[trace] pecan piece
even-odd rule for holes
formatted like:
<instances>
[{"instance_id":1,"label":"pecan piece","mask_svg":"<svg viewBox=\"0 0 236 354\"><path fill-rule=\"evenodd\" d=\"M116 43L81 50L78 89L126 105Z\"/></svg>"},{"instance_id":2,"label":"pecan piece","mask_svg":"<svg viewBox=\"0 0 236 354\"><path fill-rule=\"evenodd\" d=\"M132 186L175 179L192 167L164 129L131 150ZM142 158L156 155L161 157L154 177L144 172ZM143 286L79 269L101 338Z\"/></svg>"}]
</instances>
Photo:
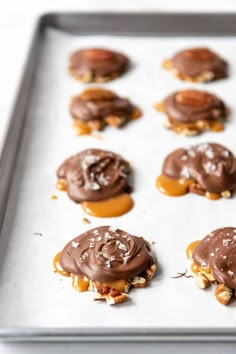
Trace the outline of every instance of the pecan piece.
<instances>
[{"instance_id":1,"label":"pecan piece","mask_svg":"<svg viewBox=\"0 0 236 354\"><path fill-rule=\"evenodd\" d=\"M214 294L218 302L219 302L224 305L227 305L230 301L232 297L233 293L232 290L225 285L223 284L221 284L217 286L214 291Z\"/></svg>"}]
</instances>

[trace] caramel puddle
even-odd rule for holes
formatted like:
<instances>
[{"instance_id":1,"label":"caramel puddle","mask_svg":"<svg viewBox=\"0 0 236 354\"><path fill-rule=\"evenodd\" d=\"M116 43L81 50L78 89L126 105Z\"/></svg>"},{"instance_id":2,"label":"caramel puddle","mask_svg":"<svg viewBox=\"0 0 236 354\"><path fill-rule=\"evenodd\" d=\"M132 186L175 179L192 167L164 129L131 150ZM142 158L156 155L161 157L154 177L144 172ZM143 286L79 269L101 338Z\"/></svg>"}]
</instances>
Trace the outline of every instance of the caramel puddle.
<instances>
[{"instance_id":1,"label":"caramel puddle","mask_svg":"<svg viewBox=\"0 0 236 354\"><path fill-rule=\"evenodd\" d=\"M81 203L81 208L82 206L83 211L90 215L98 217L114 217L122 215L128 212L133 206L133 201L128 193L124 193L109 199L100 201L85 201Z\"/></svg>"},{"instance_id":2,"label":"caramel puddle","mask_svg":"<svg viewBox=\"0 0 236 354\"><path fill-rule=\"evenodd\" d=\"M156 186L159 191L164 194L170 196L181 196L187 193L188 193L188 188L191 183L193 183L193 179L178 180L170 178L164 175L160 175L156 180Z\"/></svg>"}]
</instances>

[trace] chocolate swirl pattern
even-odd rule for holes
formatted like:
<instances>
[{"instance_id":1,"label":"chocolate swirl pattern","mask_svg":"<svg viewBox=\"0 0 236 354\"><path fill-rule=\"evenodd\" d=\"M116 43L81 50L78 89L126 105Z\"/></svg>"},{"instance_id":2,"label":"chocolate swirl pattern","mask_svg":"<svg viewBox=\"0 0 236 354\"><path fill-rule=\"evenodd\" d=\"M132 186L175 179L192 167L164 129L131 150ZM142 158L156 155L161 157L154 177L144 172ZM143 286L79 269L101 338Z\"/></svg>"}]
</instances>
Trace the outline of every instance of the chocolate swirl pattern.
<instances>
[{"instance_id":1,"label":"chocolate swirl pattern","mask_svg":"<svg viewBox=\"0 0 236 354\"><path fill-rule=\"evenodd\" d=\"M129 163L120 156L112 152L96 149L87 149L68 159L60 166L57 172L57 175L59 179L66 181L66 189L70 198L76 202L89 201L95 201L104 200L120 194L130 189L128 183L128 175L131 171Z\"/></svg>"},{"instance_id":2,"label":"chocolate swirl pattern","mask_svg":"<svg viewBox=\"0 0 236 354\"><path fill-rule=\"evenodd\" d=\"M90 49L79 50L73 53L70 58L69 70L72 75L77 79L81 80L85 82L101 82L111 80L124 73L128 69L129 63L129 59L123 54L106 49L102 48L88 48Z\"/></svg>"},{"instance_id":3,"label":"chocolate swirl pattern","mask_svg":"<svg viewBox=\"0 0 236 354\"><path fill-rule=\"evenodd\" d=\"M224 284L228 287L232 289L236 289L236 228L232 227L225 227L223 228L217 229L208 234L197 246L193 253L193 261L199 266L209 268L212 270L215 279L220 283Z\"/></svg>"},{"instance_id":4,"label":"chocolate swirl pattern","mask_svg":"<svg viewBox=\"0 0 236 354\"><path fill-rule=\"evenodd\" d=\"M233 191L236 186L236 159L230 150L221 145L213 143L203 143L205 144L200 144L187 149L180 148L168 155L164 162L162 171L164 175L174 179L194 179L204 190L215 193L220 193L224 191Z\"/></svg>"},{"instance_id":5,"label":"chocolate swirl pattern","mask_svg":"<svg viewBox=\"0 0 236 354\"><path fill-rule=\"evenodd\" d=\"M108 283L118 280L124 280L131 279L151 267L155 262L155 258L148 243L144 239L140 237L133 236L124 231L107 226L103 226L88 231L69 242L62 251L59 262L62 268L67 272L81 276L84 276L95 281Z\"/></svg>"},{"instance_id":6,"label":"chocolate swirl pattern","mask_svg":"<svg viewBox=\"0 0 236 354\"><path fill-rule=\"evenodd\" d=\"M97 130L101 129L106 124L114 125L119 126L123 125L126 121L130 120L134 112L135 108L128 99L124 98L118 97L114 92L100 88L92 88L84 90L79 96L73 97L71 102L70 111L72 116L75 120L85 122L89 122L96 121L98 126Z\"/></svg>"}]
</instances>

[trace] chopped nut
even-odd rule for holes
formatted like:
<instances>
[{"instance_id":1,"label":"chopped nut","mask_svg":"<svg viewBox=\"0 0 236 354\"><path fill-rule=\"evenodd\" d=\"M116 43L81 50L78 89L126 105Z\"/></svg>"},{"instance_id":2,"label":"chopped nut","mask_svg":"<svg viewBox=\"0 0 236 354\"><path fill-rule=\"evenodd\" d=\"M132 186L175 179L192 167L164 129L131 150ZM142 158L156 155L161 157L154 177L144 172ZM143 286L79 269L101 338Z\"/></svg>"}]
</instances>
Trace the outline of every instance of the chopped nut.
<instances>
[{"instance_id":1,"label":"chopped nut","mask_svg":"<svg viewBox=\"0 0 236 354\"><path fill-rule=\"evenodd\" d=\"M102 130L103 126L104 126L102 121L98 120L90 120L92 121L88 121L87 125L88 123L88 125L91 130L95 130L99 131Z\"/></svg>"},{"instance_id":2,"label":"chopped nut","mask_svg":"<svg viewBox=\"0 0 236 354\"><path fill-rule=\"evenodd\" d=\"M195 282L198 288L202 289L206 288L209 284L210 283L206 276L200 272L194 274Z\"/></svg>"},{"instance_id":3,"label":"chopped nut","mask_svg":"<svg viewBox=\"0 0 236 354\"><path fill-rule=\"evenodd\" d=\"M225 285L223 284L221 284L217 286L214 291L214 294L218 302L219 302L224 305L227 305L230 301L232 297L233 293L232 290Z\"/></svg>"},{"instance_id":4,"label":"chopped nut","mask_svg":"<svg viewBox=\"0 0 236 354\"><path fill-rule=\"evenodd\" d=\"M157 269L156 265L154 264L149 268L151 269L146 270L147 278L147 279L151 279L154 275Z\"/></svg>"},{"instance_id":5,"label":"chopped nut","mask_svg":"<svg viewBox=\"0 0 236 354\"><path fill-rule=\"evenodd\" d=\"M187 136L194 136L199 134L200 132L200 130L188 129L186 128L181 130L181 134Z\"/></svg>"},{"instance_id":6,"label":"chopped nut","mask_svg":"<svg viewBox=\"0 0 236 354\"><path fill-rule=\"evenodd\" d=\"M104 119L107 124L114 127L120 127L126 122L126 118L125 117L121 117L115 116L110 115L110 116L105 117L105 119Z\"/></svg>"},{"instance_id":7,"label":"chopped nut","mask_svg":"<svg viewBox=\"0 0 236 354\"><path fill-rule=\"evenodd\" d=\"M231 192L228 190L221 192L221 196L224 198L228 198L227 199L231 197Z\"/></svg>"},{"instance_id":8,"label":"chopped nut","mask_svg":"<svg viewBox=\"0 0 236 354\"><path fill-rule=\"evenodd\" d=\"M142 288L147 286L147 279L144 278L139 276L134 277L131 281L131 285L136 288Z\"/></svg>"},{"instance_id":9,"label":"chopped nut","mask_svg":"<svg viewBox=\"0 0 236 354\"><path fill-rule=\"evenodd\" d=\"M102 300L106 300L106 301L109 305L113 305L126 301L128 299L128 295L124 293L118 293L120 294L114 297L110 295L103 295L99 293L96 293L95 298L94 296L94 301Z\"/></svg>"}]
</instances>

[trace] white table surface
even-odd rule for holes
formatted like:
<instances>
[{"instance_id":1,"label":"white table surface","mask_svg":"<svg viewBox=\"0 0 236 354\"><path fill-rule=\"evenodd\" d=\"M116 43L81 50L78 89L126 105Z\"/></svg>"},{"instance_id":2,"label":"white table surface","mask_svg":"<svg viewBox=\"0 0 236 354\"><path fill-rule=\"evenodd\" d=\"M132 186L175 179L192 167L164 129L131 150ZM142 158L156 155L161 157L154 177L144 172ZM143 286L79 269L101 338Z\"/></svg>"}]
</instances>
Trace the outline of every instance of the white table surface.
<instances>
[{"instance_id":1,"label":"white table surface","mask_svg":"<svg viewBox=\"0 0 236 354\"><path fill-rule=\"evenodd\" d=\"M0 105L0 151L2 146L9 119L14 101L31 37L32 29L36 19L40 14L51 11L59 11L104 12L110 11L119 12L125 11L146 12L157 12L161 11L178 12L236 12L236 0L200 0L196 1L190 0L120 0L116 1L108 0L44 0L37 1L23 0L1 0L0 24L1 62L0 69L0 90L1 94ZM67 352L67 354L80 353L89 353L83 344L69 343L0 343L0 354L17 354L42 353L59 354ZM128 345L123 348L119 345L114 345L114 354L119 352L127 354L132 352ZM99 353L108 354L107 346L104 344L94 346L93 352ZM146 347L146 344L134 344L132 348L133 353L135 348L136 354L143 353ZM149 354L157 353L155 346L149 346ZM217 346L212 344L210 348L215 347L214 351L216 354L221 353ZM165 354L164 348L161 345L158 352ZM226 349L226 353L235 353L234 349ZM182 350L183 354L188 353L188 351ZM173 344L173 351L176 349ZM191 354L195 353L194 349ZM199 347L196 352L199 352Z\"/></svg>"}]
</instances>

